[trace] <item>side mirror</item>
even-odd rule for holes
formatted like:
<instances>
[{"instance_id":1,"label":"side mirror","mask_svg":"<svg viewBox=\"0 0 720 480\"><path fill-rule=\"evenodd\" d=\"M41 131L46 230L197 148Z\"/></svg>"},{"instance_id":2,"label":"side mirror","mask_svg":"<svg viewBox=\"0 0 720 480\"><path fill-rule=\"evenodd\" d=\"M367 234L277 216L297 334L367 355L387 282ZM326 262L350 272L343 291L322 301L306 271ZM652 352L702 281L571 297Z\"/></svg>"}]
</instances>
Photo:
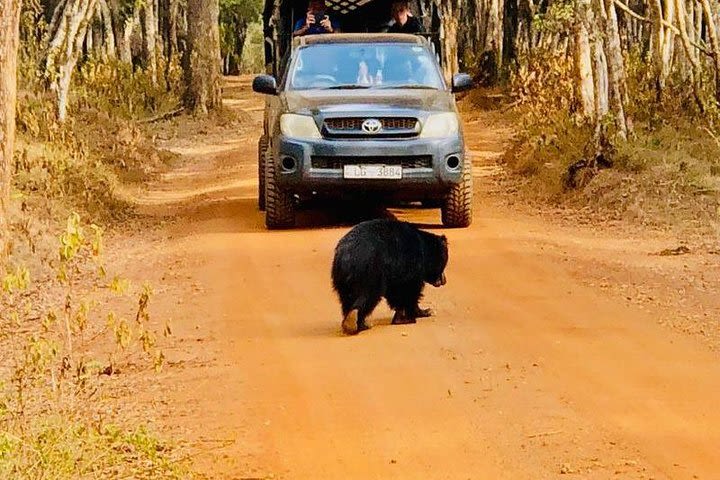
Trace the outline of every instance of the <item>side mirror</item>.
<instances>
[{"instance_id":1,"label":"side mirror","mask_svg":"<svg viewBox=\"0 0 720 480\"><path fill-rule=\"evenodd\" d=\"M260 75L254 78L252 87L254 92L269 95L277 95L277 81L273 76L269 75Z\"/></svg>"},{"instance_id":2,"label":"side mirror","mask_svg":"<svg viewBox=\"0 0 720 480\"><path fill-rule=\"evenodd\" d=\"M452 83L452 93L458 93L463 92L472 89L474 86L473 81L471 75L460 73L453 76Z\"/></svg>"}]
</instances>

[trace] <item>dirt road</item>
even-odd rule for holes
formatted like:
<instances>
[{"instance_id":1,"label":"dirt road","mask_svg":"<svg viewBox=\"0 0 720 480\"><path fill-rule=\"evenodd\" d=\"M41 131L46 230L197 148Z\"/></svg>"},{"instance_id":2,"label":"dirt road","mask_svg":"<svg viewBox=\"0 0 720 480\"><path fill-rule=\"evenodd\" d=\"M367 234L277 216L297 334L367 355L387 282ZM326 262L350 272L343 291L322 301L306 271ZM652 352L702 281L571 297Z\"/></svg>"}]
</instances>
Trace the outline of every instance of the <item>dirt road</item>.
<instances>
[{"instance_id":1,"label":"dirt road","mask_svg":"<svg viewBox=\"0 0 720 480\"><path fill-rule=\"evenodd\" d=\"M562 237L539 219L513 218L491 206L483 192L483 168L502 147L503 132L476 121L467 127L471 148L475 151L479 193L475 223L471 229L447 231L451 250L447 287L427 290L425 302L437 315L414 326L392 327L386 306L374 313L375 328L353 339L340 336L339 306L330 286L329 271L334 246L348 228L329 225L316 215L305 218L306 228L287 232L266 232L255 202L256 144L262 99L249 94L247 81L229 83L228 104L251 115L252 128L232 135L211 132L194 138L166 138L165 145L184 156L176 167L137 198L151 218L173 218L145 235L142 245L130 238L122 242L124 267L161 286L152 316L173 319L177 345L168 352L169 364L163 376L144 385L138 401L154 404L167 428L194 444L197 467L210 478L247 479L538 479L562 477L596 479L720 479L720 365L717 356L692 337L658 325L654 315L579 282L571 260L543 246L548 237L568 250L613 257L633 247L608 237ZM437 212L398 212L400 217L428 224L440 224Z\"/></svg>"}]
</instances>

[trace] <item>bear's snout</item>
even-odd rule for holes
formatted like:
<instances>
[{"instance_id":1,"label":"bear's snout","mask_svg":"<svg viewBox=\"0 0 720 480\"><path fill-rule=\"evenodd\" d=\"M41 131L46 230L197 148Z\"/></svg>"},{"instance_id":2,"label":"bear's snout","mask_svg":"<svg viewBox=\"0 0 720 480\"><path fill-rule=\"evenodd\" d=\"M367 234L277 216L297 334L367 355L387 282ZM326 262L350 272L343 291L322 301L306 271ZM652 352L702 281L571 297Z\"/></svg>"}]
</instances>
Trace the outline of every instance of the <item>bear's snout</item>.
<instances>
[{"instance_id":1,"label":"bear's snout","mask_svg":"<svg viewBox=\"0 0 720 480\"><path fill-rule=\"evenodd\" d=\"M447 282L445 274L443 273L440 277L439 279L438 279L432 284L433 286L438 288L444 286Z\"/></svg>"}]
</instances>

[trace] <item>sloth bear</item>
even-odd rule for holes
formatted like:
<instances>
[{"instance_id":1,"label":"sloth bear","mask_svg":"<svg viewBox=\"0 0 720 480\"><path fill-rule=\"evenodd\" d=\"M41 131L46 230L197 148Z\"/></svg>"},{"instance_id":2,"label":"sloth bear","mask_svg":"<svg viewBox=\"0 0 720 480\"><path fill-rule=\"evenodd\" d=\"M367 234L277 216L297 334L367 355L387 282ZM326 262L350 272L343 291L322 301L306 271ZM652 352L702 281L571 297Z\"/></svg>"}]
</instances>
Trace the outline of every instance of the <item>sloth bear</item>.
<instances>
[{"instance_id":1,"label":"sloth bear","mask_svg":"<svg viewBox=\"0 0 720 480\"><path fill-rule=\"evenodd\" d=\"M343 317L342 326L344 334L353 335L369 328L366 320L383 296L395 312L392 324L416 323L416 319L431 316L432 311L419 308L418 304L425 282L439 288L446 283L444 271L448 261L448 246L446 237L423 231L408 223L395 220L379 219L364 222L353 228L337 245L332 268L332 281L341 303Z\"/></svg>"}]
</instances>

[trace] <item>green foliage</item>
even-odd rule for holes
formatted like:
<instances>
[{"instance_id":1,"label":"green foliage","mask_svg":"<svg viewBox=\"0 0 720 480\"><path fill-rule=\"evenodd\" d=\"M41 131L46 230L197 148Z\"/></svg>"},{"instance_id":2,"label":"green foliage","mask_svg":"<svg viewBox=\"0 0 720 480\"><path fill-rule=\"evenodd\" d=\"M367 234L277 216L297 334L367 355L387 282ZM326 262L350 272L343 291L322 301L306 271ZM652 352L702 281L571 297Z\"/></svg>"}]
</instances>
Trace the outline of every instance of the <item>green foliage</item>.
<instances>
[{"instance_id":1,"label":"green foliage","mask_svg":"<svg viewBox=\"0 0 720 480\"><path fill-rule=\"evenodd\" d=\"M63 139L41 143L27 144L16 157L14 176L15 188L27 195L36 195L47 201L64 201L94 215L104 216L123 212L123 205L114 195L117 182L117 177L112 168L97 158L89 156L85 144L67 133Z\"/></svg>"},{"instance_id":2,"label":"green foliage","mask_svg":"<svg viewBox=\"0 0 720 480\"><path fill-rule=\"evenodd\" d=\"M190 474L184 465L175 463L169 454L170 448L143 427L128 430L109 424L97 424L82 418L71 418L59 415L43 416L32 419L26 427L27 431L20 435L0 430L0 478L24 479L51 478L57 480L75 480L83 478L113 478L154 479L160 478L169 480L191 478Z\"/></svg>"},{"instance_id":3,"label":"green foliage","mask_svg":"<svg viewBox=\"0 0 720 480\"><path fill-rule=\"evenodd\" d=\"M248 31L251 25L258 24L263 6L262 0L220 0L220 29L221 53L225 66L226 73L239 73L245 54L244 50L250 46ZM252 40L257 42L257 37L253 36ZM262 38L259 43L262 47Z\"/></svg>"},{"instance_id":4,"label":"green foliage","mask_svg":"<svg viewBox=\"0 0 720 480\"><path fill-rule=\"evenodd\" d=\"M523 60L522 66L513 72L510 79L510 87L512 95L518 104L524 127L550 127L559 120L562 124L575 108L574 99L574 87L573 83L574 67L572 57L562 52L537 52L531 57Z\"/></svg>"},{"instance_id":5,"label":"green foliage","mask_svg":"<svg viewBox=\"0 0 720 480\"><path fill-rule=\"evenodd\" d=\"M548 117L541 123L524 122L524 127L505 157L506 164L513 173L528 178L531 185L527 193L540 200L555 202L561 201L566 191L563 181L564 176L570 165L588 156L587 146L591 144L593 131L589 126L577 123L562 112L557 112Z\"/></svg>"},{"instance_id":6,"label":"green foliage","mask_svg":"<svg viewBox=\"0 0 720 480\"><path fill-rule=\"evenodd\" d=\"M515 174L524 195L537 200L576 208L587 214L597 214L603 219L626 220L657 226L705 225L709 229L717 220L717 203L720 196L720 119L708 78L704 80L702 93L706 107L705 114L700 114L690 88L686 72L673 72L667 80L663 97L659 102L652 73L639 47L629 52L625 59L629 100L625 111L634 127L627 141L615 140L605 159L611 162L612 168L599 170L592 167L577 170L576 189L570 191L564 181L571 165L577 167L579 161L594 159L594 130L576 113L572 58L563 54L544 51L535 52L532 58L524 59L512 78L511 90L517 102L515 110L519 116L516 140L505 158L508 170ZM611 135L614 122L608 117L600 123Z\"/></svg>"},{"instance_id":7,"label":"green foliage","mask_svg":"<svg viewBox=\"0 0 720 480\"><path fill-rule=\"evenodd\" d=\"M113 312L107 313L108 323L95 324L99 302L77 296L77 286L88 282L101 286L104 275L97 269L102 242L102 230L96 226L83 224L79 215L71 214L59 239L58 248L59 256L58 275L63 281L57 284L56 303L38 303L27 269L19 268L5 275L0 292L0 338L4 354L0 377L0 478L26 479L47 478L66 480L85 478L183 479L192 477L184 462L175 456L175 449L160 440L144 426L127 426L122 416L108 414L108 406L102 403L104 389L113 388L101 379L105 376L111 376L133 356L143 359L147 366L158 370L162 367L164 356L157 346L157 337L152 328L148 307L153 291L147 284L138 292L127 292L138 299L134 323L130 323ZM105 362L96 347L108 342L112 345ZM47 282L42 289L49 294Z\"/></svg>"},{"instance_id":8,"label":"green foliage","mask_svg":"<svg viewBox=\"0 0 720 480\"><path fill-rule=\"evenodd\" d=\"M116 60L90 59L84 63L74 78L74 108L104 112L123 119L142 119L176 109L180 103L182 84L182 70L176 62L170 65L168 82L161 80L154 84L149 72L142 70L134 70L133 66ZM158 68L161 73L166 70L162 61ZM166 89L169 83L171 90Z\"/></svg>"},{"instance_id":9,"label":"green foliage","mask_svg":"<svg viewBox=\"0 0 720 480\"><path fill-rule=\"evenodd\" d=\"M22 4L20 27L20 39L18 60L18 82L21 88L29 88L35 90L41 87L41 76L38 68L42 63L47 47L47 40L46 35L48 27L43 2L39 0L25 0Z\"/></svg>"},{"instance_id":10,"label":"green foliage","mask_svg":"<svg viewBox=\"0 0 720 480\"><path fill-rule=\"evenodd\" d=\"M533 29L539 33L549 33L553 34L558 33L565 34L571 31L574 22L576 5L574 1L570 0L563 0L555 2L551 2L546 12L535 14L532 21Z\"/></svg>"},{"instance_id":11,"label":"green foliage","mask_svg":"<svg viewBox=\"0 0 720 480\"><path fill-rule=\"evenodd\" d=\"M261 23L257 22L249 25L247 33L246 43L243 52L240 69L242 73L260 73L264 71L265 63L265 54L263 44L263 31Z\"/></svg>"}]
</instances>

